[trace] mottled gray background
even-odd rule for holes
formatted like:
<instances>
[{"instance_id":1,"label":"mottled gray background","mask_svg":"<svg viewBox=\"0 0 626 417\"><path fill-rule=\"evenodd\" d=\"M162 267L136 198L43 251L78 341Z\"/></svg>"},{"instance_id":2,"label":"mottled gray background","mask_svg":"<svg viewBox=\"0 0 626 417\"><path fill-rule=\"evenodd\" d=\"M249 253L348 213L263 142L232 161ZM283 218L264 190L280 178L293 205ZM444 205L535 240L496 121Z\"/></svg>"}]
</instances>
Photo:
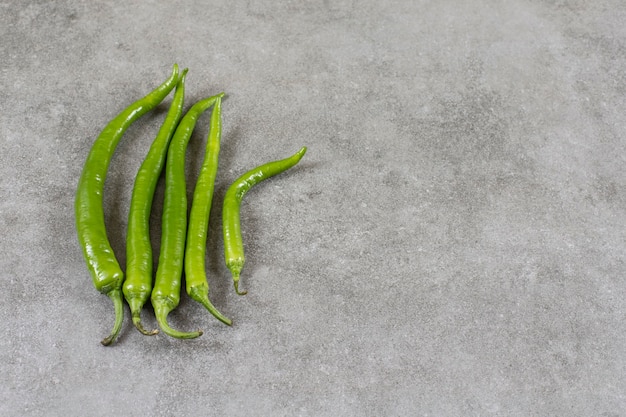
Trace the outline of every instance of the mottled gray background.
<instances>
[{"instance_id":1,"label":"mottled gray background","mask_svg":"<svg viewBox=\"0 0 626 417\"><path fill-rule=\"evenodd\" d=\"M429 1L425 0L233 1L0 1L0 234L0 334L0 416L610 416L626 416L626 282L624 277L626 240L626 4L621 0ZM141 336L127 319L117 344L106 349L99 343L113 325L113 304L93 288L74 233L73 200L79 174L92 142L109 118L166 79L174 62L188 68L187 104L224 90L222 149L207 254L211 299L236 324L226 328L186 296L169 320L180 329L204 328L205 335L193 341ZM247 261L241 281L247 297L235 296L223 258L220 220L222 196L232 180L252 166L291 154L304 144L310 149L298 167L255 188L244 200L242 215ZM171 98L131 127L116 150L105 188L105 210L110 239L122 265L130 194L135 174L167 110ZM201 164L209 117L199 120L188 153L189 193ZM155 197L153 239L158 249L163 183ZM143 313L148 326L156 325L150 307Z\"/></svg>"}]
</instances>

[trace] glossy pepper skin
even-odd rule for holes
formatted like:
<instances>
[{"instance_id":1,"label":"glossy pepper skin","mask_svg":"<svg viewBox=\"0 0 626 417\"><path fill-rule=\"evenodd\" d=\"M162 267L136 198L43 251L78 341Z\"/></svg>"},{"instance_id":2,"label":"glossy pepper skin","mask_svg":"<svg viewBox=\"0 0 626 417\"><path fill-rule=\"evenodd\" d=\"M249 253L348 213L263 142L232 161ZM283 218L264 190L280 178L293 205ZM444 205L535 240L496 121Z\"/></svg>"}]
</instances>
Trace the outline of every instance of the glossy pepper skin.
<instances>
[{"instance_id":1,"label":"glossy pepper skin","mask_svg":"<svg viewBox=\"0 0 626 417\"><path fill-rule=\"evenodd\" d=\"M158 105L178 83L178 66L174 65L171 76L158 87L143 98L133 103L108 123L93 144L83 168L78 184L75 201L76 228L80 245L95 287L113 301L115 310L115 322L111 333L101 343L108 346L118 337L123 321L123 311L122 286L124 275L110 245L105 228L103 208L103 196L104 184L112 156L123 134L134 121Z\"/></svg>"},{"instance_id":2,"label":"glossy pepper skin","mask_svg":"<svg viewBox=\"0 0 626 417\"><path fill-rule=\"evenodd\" d=\"M207 140L205 155L195 187L191 206L185 252L184 263L186 290L190 297L204 306L212 315L225 324L231 325L232 321L216 309L209 300L209 287L206 275L206 267L205 263L207 234L215 180L217 174L221 135L221 98L218 98L215 103L211 117L210 129Z\"/></svg>"},{"instance_id":3,"label":"glossy pepper skin","mask_svg":"<svg viewBox=\"0 0 626 417\"><path fill-rule=\"evenodd\" d=\"M181 120L177 128L168 150L166 166L165 193L164 197L162 223L161 247L155 280L155 284L151 294L151 300L159 326L163 332L174 338L187 339L195 338L202 335L202 331L188 332L179 331L170 327L167 321L168 314L176 308L180 301L180 294L187 227L187 195L185 175L185 156L187 145L199 116L206 110L215 103L218 97L222 97L224 93L201 100L192 106Z\"/></svg>"},{"instance_id":4,"label":"glossy pepper skin","mask_svg":"<svg viewBox=\"0 0 626 417\"><path fill-rule=\"evenodd\" d=\"M127 257L126 266L126 278L123 285L124 296L130 308L133 323L140 332L146 335L155 335L159 330L148 331L142 326L140 313L143 307L150 297L152 289L153 273L153 264L152 247L150 239L150 216L154 194L158 181L164 167L167 153L170 142L183 113L185 85L185 78L188 70L184 69L181 74L170 108L159 131L137 173L133 189L129 212L126 253Z\"/></svg>"},{"instance_id":5,"label":"glossy pepper skin","mask_svg":"<svg viewBox=\"0 0 626 417\"><path fill-rule=\"evenodd\" d=\"M299 162L306 152L307 148L303 146L296 154L284 159L267 163L257 167L247 172L234 181L225 194L222 213L224 249L226 266L231 272L235 290L237 294L244 295L248 292L240 291L238 286L241 272L245 262L243 243L240 225L240 205L244 196L252 186L271 177L281 173L294 166Z\"/></svg>"}]
</instances>

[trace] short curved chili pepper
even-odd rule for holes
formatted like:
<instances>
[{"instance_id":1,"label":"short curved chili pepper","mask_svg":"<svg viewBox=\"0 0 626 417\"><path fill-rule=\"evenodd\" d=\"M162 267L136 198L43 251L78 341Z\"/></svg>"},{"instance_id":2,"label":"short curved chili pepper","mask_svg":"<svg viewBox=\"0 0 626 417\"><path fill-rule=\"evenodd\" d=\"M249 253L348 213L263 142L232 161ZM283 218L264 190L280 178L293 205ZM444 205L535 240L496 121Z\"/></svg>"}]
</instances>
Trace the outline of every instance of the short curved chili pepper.
<instances>
[{"instance_id":1,"label":"short curved chili pepper","mask_svg":"<svg viewBox=\"0 0 626 417\"><path fill-rule=\"evenodd\" d=\"M152 289L153 273L153 263L152 248L150 238L150 216L155 189L164 166L169 144L183 113L185 78L188 70L184 69L181 75L170 108L160 129L137 173L133 189L129 212L126 252L127 256L126 269L126 278L123 285L123 292L126 300L130 307L133 323L140 332L146 335L155 335L159 330L147 331L141 323L141 310L150 297Z\"/></svg>"},{"instance_id":2,"label":"short curved chili pepper","mask_svg":"<svg viewBox=\"0 0 626 417\"><path fill-rule=\"evenodd\" d=\"M205 156L195 187L190 211L184 262L186 286L186 291L191 298L200 303L215 317L227 325L231 325L232 321L217 310L208 299L209 287L205 271L206 245L209 220L214 188L215 179L218 167L218 158L220 149L221 129L221 98L218 98L215 103L211 117L210 130L207 140Z\"/></svg>"},{"instance_id":3,"label":"short curved chili pepper","mask_svg":"<svg viewBox=\"0 0 626 417\"><path fill-rule=\"evenodd\" d=\"M171 76L157 88L143 98L130 105L106 125L93 144L83 168L78 184L75 202L76 227L79 241L95 288L113 300L115 311L115 323L110 335L100 342L104 345L109 345L118 337L123 321L123 300L121 288L124 276L108 239L105 226L103 208L103 194L104 184L112 156L119 141L129 126L141 116L158 105L178 83L178 66L174 65Z\"/></svg>"},{"instance_id":4,"label":"short curved chili pepper","mask_svg":"<svg viewBox=\"0 0 626 417\"><path fill-rule=\"evenodd\" d=\"M238 285L241 271L244 265L245 260L240 225L240 205L244 196L251 187L266 179L283 172L297 164L305 154L307 149L306 147L302 147L297 153L288 158L267 163L251 170L239 177L228 189L225 195L223 203L223 234L225 258L226 266L231 272L236 293L244 296L247 292L239 291Z\"/></svg>"},{"instance_id":5,"label":"short curved chili pepper","mask_svg":"<svg viewBox=\"0 0 626 417\"><path fill-rule=\"evenodd\" d=\"M167 316L179 305L184 252L187 229L187 195L185 176L185 156L187 145L199 116L224 95L222 94L201 100L192 106L181 120L177 128L168 150L166 165L166 181L163 207L161 247L155 280L155 284L151 294L151 299L157 321L162 331L172 337L184 339L195 338L203 334L201 330L193 332L184 332L176 330L170 327L167 321Z\"/></svg>"}]
</instances>

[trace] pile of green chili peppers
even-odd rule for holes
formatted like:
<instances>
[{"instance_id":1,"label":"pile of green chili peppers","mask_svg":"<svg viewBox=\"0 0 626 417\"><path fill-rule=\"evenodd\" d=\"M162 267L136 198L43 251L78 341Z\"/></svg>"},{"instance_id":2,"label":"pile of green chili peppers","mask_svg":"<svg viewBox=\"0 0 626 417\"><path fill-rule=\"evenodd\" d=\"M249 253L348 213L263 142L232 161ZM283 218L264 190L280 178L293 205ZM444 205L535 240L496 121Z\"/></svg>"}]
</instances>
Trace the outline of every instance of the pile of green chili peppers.
<instances>
[{"instance_id":1,"label":"pile of green chili peppers","mask_svg":"<svg viewBox=\"0 0 626 417\"><path fill-rule=\"evenodd\" d=\"M112 331L101 343L108 346L118 337L123 324L125 299L130 308L133 324L144 335L155 335L159 330L146 330L141 321L141 310L150 297L159 328L167 335L182 339L190 339L203 335L201 330L185 332L174 329L167 323L167 315L179 305L183 270L185 275L187 294L202 305L221 322L231 326L232 321L217 310L209 300L209 287L205 270L207 232L217 170L221 136L221 105L223 93L200 100L183 113L186 69L179 73L179 66L174 64L171 76L149 94L129 106L107 124L95 141L87 157L77 188L75 203L76 228L80 244L95 287L114 302L115 320ZM126 275L115 257L106 233L103 209L103 196L104 184L111 159L120 139L131 124L163 101L173 89L174 97L163 123L136 175L130 206L126 244ZM239 290L239 277L245 261L240 224L239 209L243 197L252 186L284 171L297 164L307 151L303 146L296 154L284 159L263 164L243 174L228 189L223 202L223 228L225 263L231 273L236 293L242 295L246 293ZM189 217L187 213L187 189L185 177L185 156L187 146L199 116L213 106L204 158L194 191ZM165 170L165 192L163 204L161 245L157 269L153 280L153 261L149 222L155 188L164 168Z\"/></svg>"}]
</instances>

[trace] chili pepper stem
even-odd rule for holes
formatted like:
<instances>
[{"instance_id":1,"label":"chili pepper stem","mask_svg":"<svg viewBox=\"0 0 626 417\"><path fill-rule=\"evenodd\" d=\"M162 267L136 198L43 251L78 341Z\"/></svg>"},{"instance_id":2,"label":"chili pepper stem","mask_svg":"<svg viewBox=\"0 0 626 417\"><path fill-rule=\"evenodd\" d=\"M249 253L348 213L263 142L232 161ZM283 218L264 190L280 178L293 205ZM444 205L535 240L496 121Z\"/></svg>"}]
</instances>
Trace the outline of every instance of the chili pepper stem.
<instances>
[{"instance_id":1,"label":"chili pepper stem","mask_svg":"<svg viewBox=\"0 0 626 417\"><path fill-rule=\"evenodd\" d=\"M227 268L231 271L235 292L239 295L246 295L248 291L240 291L239 286L240 274L245 261L242 256L241 258L231 259L227 264Z\"/></svg>"},{"instance_id":2,"label":"chili pepper stem","mask_svg":"<svg viewBox=\"0 0 626 417\"><path fill-rule=\"evenodd\" d=\"M107 346L111 344L115 340L119 334L122 327L124 311L122 291L119 289L113 289L106 294L113 302L114 306L115 316L115 321L114 326L109 336L101 341L102 345Z\"/></svg>"},{"instance_id":3,"label":"chili pepper stem","mask_svg":"<svg viewBox=\"0 0 626 417\"><path fill-rule=\"evenodd\" d=\"M198 302L204 306L212 315L225 324L231 326L232 324L232 320L226 317L213 306L208 297L209 290L208 285L199 285L191 288L189 294L192 299Z\"/></svg>"},{"instance_id":4,"label":"chili pepper stem","mask_svg":"<svg viewBox=\"0 0 626 417\"><path fill-rule=\"evenodd\" d=\"M153 297L152 301L156 319L162 331L170 337L181 339L191 339L199 337L204 333L200 330L193 332L184 332L176 330L170 327L167 321L167 317L171 311L176 307L166 298L160 298L154 299Z\"/></svg>"},{"instance_id":5,"label":"chili pepper stem","mask_svg":"<svg viewBox=\"0 0 626 417\"><path fill-rule=\"evenodd\" d=\"M143 334L147 336L151 336L155 335L159 333L159 329L154 329L150 331L146 330L143 326L141 322L141 318L138 312L137 314L132 316L132 319L133 323L138 330Z\"/></svg>"},{"instance_id":6,"label":"chili pepper stem","mask_svg":"<svg viewBox=\"0 0 626 417\"><path fill-rule=\"evenodd\" d=\"M234 274L233 276L233 280L235 291L237 295L246 295L247 293L247 291L240 291L239 288L239 275L235 276Z\"/></svg>"},{"instance_id":7,"label":"chili pepper stem","mask_svg":"<svg viewBox=\"0 0 626 417\"><path fill-rule=\"evenodd\" d=\"M131 298L127 299L131 312L132 321L136 328L143 334L149 336L155 335L159 333L158 329L154 329L150 331L146 330L143 326L141 322L141 315L140 313L144 303L141 298Z\"/></svg>"}]
</instances>

